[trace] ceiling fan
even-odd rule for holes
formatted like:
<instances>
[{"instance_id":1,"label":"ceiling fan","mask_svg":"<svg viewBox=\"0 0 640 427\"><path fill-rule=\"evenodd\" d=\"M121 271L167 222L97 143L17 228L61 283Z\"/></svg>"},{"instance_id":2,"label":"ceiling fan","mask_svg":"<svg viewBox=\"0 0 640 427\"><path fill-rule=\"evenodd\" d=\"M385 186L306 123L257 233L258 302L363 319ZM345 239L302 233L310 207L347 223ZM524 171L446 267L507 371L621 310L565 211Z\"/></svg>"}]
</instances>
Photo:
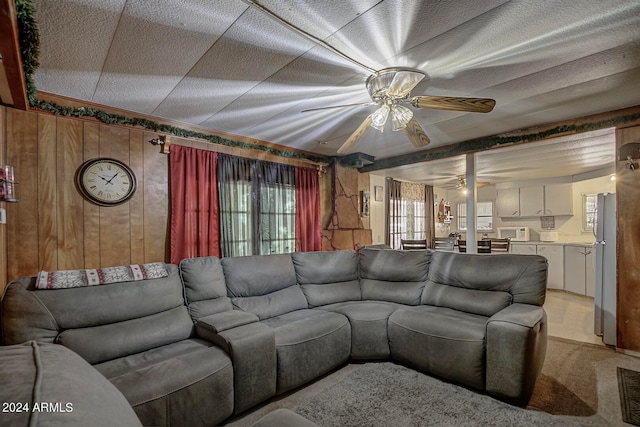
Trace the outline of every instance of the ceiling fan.
<instances>
[{"instance_id":1,"label":"ceiling fan","mask_svg":"<svg viewBox=\"0 0 640 427\"><path fill-rule=\"evenodd\" d=\"M460 190L464 192L465 196L466 195L468 190L467 191L466 179L464 175L459 175L457 176L458 182L458 184L456 184L456 190ZM479 188L490 185L490 182L476 182L476 188Z\"/></svg>"},{"instance_id":2,"label":"ceiling fan","mask_svg":"<svg viewBox=\"0 0 640 427\"><path fill-rule=\"evenodd\" d=\"M378 109L367 117L338 150L340 154L350 151L370 127L383 131L386 122L391 114L392 127L394 131L402 130L413 145L418 148L428 145L431 141L413 115L413 111L402 104L409 104L417 108L426 108L448 110L486 113L492 111L495 105L495 99L477 98L434 96L423 95L411 97L411 91L425 76L424 72L410 68L394 67L380 70L368 77L366 81L366 87L373 102L351 104L318 108L303 110L303 112L354 106L379 105Z\"/></svg>"}]
</instances>

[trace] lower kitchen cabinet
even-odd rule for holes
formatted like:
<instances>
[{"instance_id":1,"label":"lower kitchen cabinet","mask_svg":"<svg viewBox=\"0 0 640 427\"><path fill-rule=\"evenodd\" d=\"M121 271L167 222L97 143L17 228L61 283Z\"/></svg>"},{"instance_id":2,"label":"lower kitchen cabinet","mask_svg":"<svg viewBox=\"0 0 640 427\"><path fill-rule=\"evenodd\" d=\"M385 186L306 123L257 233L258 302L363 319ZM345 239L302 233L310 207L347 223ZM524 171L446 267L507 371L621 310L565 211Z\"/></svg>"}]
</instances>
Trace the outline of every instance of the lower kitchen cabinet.
<instances>
[{"instance_id":1,"label":"lower kitchen cabinet","mask_svg":"<svg viewBox=\"0 0 640 427\"><path fill-rule=\"evenodd\" d=\"M564 261L565 265L564 272L565 290L581 295L585 295L593 297L595 293L595 279L594 248L590 246L565 245L564 248Z\"/></svg>"},{"instance_id":2,"label":"lower kitchen cabinet","mask_svg":"<svg viewBox=\"0 0 640 427\"><path fill-rule=\"evenodd\" d=\"M548 271L547 288L552 289L564 289L564 259L563 246L561 245L540 244L530 243L512 243L511 248L511 253L524 254L537 254L545 257L548 262Z\"/></svg>"},{"instance_id":3,"label":"lower kitchen cabinet","mask_svg":"<svg viewBox=\"0 0 640 427\"><path fill-rule=\"evenodd\" d=\"M548 273L547 288L552 289L564 289L564 259L563 246L559 245L552 245L538 244L537 247L537 254L545 257L548 261L549 268L548 269Z\"/></svg>"}]
</instances>

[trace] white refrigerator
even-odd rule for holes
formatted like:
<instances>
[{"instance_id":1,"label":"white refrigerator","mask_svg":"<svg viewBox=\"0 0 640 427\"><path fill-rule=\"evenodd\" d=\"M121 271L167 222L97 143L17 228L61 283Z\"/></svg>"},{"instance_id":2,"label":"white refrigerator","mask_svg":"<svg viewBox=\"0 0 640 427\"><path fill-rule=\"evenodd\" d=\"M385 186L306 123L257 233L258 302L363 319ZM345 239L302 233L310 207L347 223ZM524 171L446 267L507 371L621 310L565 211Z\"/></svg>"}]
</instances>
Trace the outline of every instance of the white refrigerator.
<instances>
[{"instance_id":1,"label":"white refrigerator","mask_svg":"<svg viewBox=\"0 0 640 427\"><path fill-rule=\"evenodd\" d=\"M597 195L597 215L595 227L596 270L595 297L595 334L602 336L603 342L608 345L616 346L616 294L617 290L616 269L616 200L615 193L602 193Z\"/></svg>"}]
</instances>

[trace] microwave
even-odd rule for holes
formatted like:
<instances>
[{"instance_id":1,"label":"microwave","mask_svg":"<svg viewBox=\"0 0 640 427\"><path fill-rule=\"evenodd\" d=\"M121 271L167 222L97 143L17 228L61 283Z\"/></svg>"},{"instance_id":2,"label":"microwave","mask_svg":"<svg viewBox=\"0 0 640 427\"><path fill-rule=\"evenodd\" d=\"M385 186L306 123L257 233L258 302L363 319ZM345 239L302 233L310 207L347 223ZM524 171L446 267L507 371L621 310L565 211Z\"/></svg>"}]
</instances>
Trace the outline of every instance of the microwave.
<instances>
[{"instance_id":1,"label":"microwave","mask_svg":"<svg viewBox=\"0 0 640 427\"><path fill-rule=\"evenodd\" d=\"M529 227L498 227L497 230L498 234L498 238L509 238L513 241L530 241L530 232Z\"/></svg>"}]
</instances>

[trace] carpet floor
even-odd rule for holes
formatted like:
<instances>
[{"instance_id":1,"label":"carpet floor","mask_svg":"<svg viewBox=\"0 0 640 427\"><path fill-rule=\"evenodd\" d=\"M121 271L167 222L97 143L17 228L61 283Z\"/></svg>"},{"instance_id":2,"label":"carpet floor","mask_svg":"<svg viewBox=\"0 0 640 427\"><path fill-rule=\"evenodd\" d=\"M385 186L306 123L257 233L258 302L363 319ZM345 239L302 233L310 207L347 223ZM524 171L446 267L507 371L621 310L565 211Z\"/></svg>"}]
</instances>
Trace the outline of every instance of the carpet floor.
<instances>
[{"instance_id":1,"label":"carpet floor","mask_svg":"<svg viewBox=\"0 0 640 427\"><path fill-rule=\"evenodd\" d=\"M226 425L230 427L248 427L265 414L279 408L289 408L324 427L335 426L486 426L624 426L618 389L617 368L640 370L640 359L618 353L606 347L550 337L544 366L527 409L512 406L475 391L451 384L391 362L366 363L362 364L351 363L297 390L274 398L255 408L229 420Z\"/></svg>"}]
</instances>

